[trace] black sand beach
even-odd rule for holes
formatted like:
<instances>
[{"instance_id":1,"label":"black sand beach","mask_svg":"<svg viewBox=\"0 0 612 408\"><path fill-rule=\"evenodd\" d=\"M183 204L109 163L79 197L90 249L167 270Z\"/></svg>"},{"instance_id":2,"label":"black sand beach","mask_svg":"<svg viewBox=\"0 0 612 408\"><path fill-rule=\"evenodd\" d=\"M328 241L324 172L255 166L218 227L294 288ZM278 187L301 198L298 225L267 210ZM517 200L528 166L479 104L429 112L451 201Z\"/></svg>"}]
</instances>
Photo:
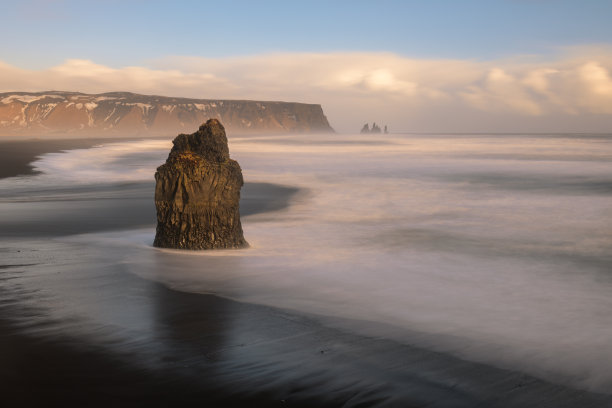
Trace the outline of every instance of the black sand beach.
<instances>
[{"instance_id":1,"label":"black sand beach","mask_svg":"<svg viewBox=\"0 0 612 408\"><path fill-rule=\"evenodd\" d=\"M236 302L211 295L187 294L119 272L108 278L89 277L99 290L112 283L126 313L147 303L153 303L155 328L145 341L135 339L123 353L114 353L98 345L89 344L67 333L51 336L26 334L42 332L58 322L44 320L37 324L28 323L28 315L44 315L44 311L20 310L7 305L12 295L3 293L1 349L3 400L13 406L231 406L289 406L304 407L377 406L418 407L610 407L610 398L544 382L529 376L463 360L386 340L359 336L325 327L314 319L277 309ZM4 272L5 280L18 271L17 267ZM151 295L143 298L133 294L144 290Z\"/></svg>"},{"instance_id":2,"label":"black sand beach","mask_svg":"<svg viewBox=\"0 0 612 408\"><path fill-rule=\"evenodd\" d=\"M77 234L155 226L151 182L104 186L105 200L91 198L86 190L75 188L69 203L47 196L34 202L3 195L5 212L0 220L0 312L0 384L3 403L10 407L62 406L66 407L201 406L223 407L228 406L361 407L378 406L419 407L612 407L612 397L545 382L524 374L464 360L385 339L363 336L326 326L318 316L308 316L276 308L242 303L212 295L184 293L133 275L118 265L89 267L69 258L70 244L54 238ZM240 212L244 215L280 210L289 205L296 188L263 183L246 183ZM93 294L82 307L106 314L105 325L91 325L57 317L45 305L62 303L57 287ZM45 263L67 268L57 275L41 277L54 291L30 284L38 266ZM19 170L12 169L2 152L3 175L27 172L27 163ZM42 147L21 152L22 163L41 153ZM126 326L126 322L134 322L134 332L117 329ZM86 146L86 142L70 141L76 146ZM30 215L19 220L18 214L24 211ZM67 254L65 259L51 256L58 253ZM49 149L60 149L49 141ZM49 247L38 244L47 240Z\"/></svg>"},{"instance_id":3,"label":"black sand beach","mask_svg":"<svg viewBox=\"0 0 612 408\"><path fill-rule=\"evenodd\" d=\"M41 154L59 152L69 149L88 148L104 142L107 143L126 139L107 139L96 138L92 139L63 139L53 140L39 139L0 141L0 178L13 177L13 176L34 174L33 168L30 165L35 158Z\"/></svg>"}]
</instances>

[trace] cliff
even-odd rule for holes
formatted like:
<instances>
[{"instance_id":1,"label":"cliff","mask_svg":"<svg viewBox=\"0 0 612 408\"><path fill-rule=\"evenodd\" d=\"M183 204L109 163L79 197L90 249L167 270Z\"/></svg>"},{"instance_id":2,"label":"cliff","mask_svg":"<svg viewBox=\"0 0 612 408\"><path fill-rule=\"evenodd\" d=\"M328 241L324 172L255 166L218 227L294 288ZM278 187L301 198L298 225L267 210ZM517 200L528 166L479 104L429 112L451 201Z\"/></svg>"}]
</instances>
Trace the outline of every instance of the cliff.
<instances>
[{"instance_id":1,"label":"cliff","mask_svg":"<svg viewBox=\"0 0 612 408\"><path fill-rule=\"evenodd\" d=\"M96 95L70 92L49 91L34 93L20 92L0 93L0 136L53 136L57 137L98 136L118 137L126 135L133 136L152 136L174 134L196 128L210 118L216 118L222 121L228 130L235 134L266 133L300 133L333 132L320 105L287 102L193 99L142 95L124 92L105 93Z\"/></svg>"},{"instance_id":2,"label":"cliff","mask_svg":"<svg viewBox=\"0 0 612 408\"><path fill-rule=\"evenodd\" d=\"M157 211L157 227L154 246L167 248L188 249L239 248L248 246L243 236L239 212L240 190L243 184L242 174L239 164L230 158L227 139L223 125L217 119L210 119L193 134L181 134L174 139L172 148L166 163L158 168L156 174L155 204Z\"/></svg>"}]
</instances>

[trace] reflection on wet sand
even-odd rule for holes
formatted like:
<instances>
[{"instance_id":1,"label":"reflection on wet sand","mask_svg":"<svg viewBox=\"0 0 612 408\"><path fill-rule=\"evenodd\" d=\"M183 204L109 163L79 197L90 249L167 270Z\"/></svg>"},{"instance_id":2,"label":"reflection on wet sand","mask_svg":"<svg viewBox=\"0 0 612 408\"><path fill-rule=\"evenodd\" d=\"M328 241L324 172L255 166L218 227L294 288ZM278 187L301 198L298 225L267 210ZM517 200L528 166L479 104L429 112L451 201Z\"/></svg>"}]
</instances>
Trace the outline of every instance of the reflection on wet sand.
<instances>
[{"instance_id":1,"label":"reflection on wet sand","mask_svg":"<svg viewBox=\"0 0 612 408\"><path fill-rule=\"evenodd\" d=\"M91 258L76 262L69 257L49 259L42 255L38 259L46 264L44 270L56 271L40 279L41 269L25 266L6 268L1 290L4 336L2 340L7 347L2 354L4 382L9 386L8 400L87 403L91 407L118 401L136 401L160 407L169 402L188 405L203 401L228 405L260 402L266 404L285 402L297 406L379 405L472 407L481 404L488 406L523 406L524 396L533 393L542 399L541 407L601 406L608 398L553 385L519 373L502 370L378 338L359 336L323 326L314 318L267 307L241 303L208 295L179 292L116 268L105 268L102 259ZM165 253L151 250L161 268L172 257ZM14 265L24 256L15 251L8 254ZM56 246L51 253L68 253L76 248L67 247L61 252ZM36 396L27 395L26 385L36 391ZM89 262L103 266L87 267ZM20 246L26 254L28 247Z\"/></svg>"},{"instance_id":2,"label":"reflection on wet sand","mask_svg":"<svg viewBox=\"0 0 612 408\"><path fill-rule=\"evenodd\" d=\"M148 180L158 159L157 142L81 151L40 159L47 175L0 181L0 349L2 384L7 386L6 401L27 405L134 406L228 405L502 407L611 407L612 397L583 389L608 392L609 374L609 227L605 216L610 210L609 164L599 159L603 143L548 138L529 142L568 160L551 162L549 153L537 160L503 158L523 150L522 138L397 138L383 144L318 135L307 143L291 143L292 137L261 143L250 138L233 146L250 179L275 183L246 184L241 208L253 246L244 252L180 253L151 248L155 216ZM569 150L592 162L569 160ZM130 166L134 160L144 160L133 173Z\"/></svg>"}]
</instances>

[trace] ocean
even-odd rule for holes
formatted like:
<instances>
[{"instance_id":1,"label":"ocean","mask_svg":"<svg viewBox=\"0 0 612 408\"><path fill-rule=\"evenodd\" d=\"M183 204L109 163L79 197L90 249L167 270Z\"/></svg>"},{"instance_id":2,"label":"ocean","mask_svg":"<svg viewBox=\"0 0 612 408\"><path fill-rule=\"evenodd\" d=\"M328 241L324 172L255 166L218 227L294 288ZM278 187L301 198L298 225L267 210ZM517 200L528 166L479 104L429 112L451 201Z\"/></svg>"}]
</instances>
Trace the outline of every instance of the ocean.
<instances>
[{"instance_id":1,"label":"ocean","mask_svg":"<svg viewBox=\"0 0 612 408\"><path fill-rule=\"evenodd\" d=\"M33 164L38 174L0 179L0 302L9 320L30 337L64 336L123 355L138 355L139 362L150 369L171 364L158 356L181 349L180 362L196 354L160 332L160 304L155 299L161 287L178 292L229 299L237 304L257 305L284 313L306 319L310 324L369 339L378 339L446 355L457 360L522 374L550 384L603 395L609 404L612 390L612 135L570 134L427 134L254 136L230 138L230 154L242 167L244 178L242 222L249 249L193 252L154 249L155 210L153 200L155 168L164 162L171 146L169 139L102 143L94 147L41 155ZM262 340L244 335L239 326L249 323L235 318L214 342L222 345L224 363L239 371L241 362L252 368L271 356L246 354L238 345ZM278 362L251 372L263 376L288 376L300 367Z\"/></svg>"}]
</instances>

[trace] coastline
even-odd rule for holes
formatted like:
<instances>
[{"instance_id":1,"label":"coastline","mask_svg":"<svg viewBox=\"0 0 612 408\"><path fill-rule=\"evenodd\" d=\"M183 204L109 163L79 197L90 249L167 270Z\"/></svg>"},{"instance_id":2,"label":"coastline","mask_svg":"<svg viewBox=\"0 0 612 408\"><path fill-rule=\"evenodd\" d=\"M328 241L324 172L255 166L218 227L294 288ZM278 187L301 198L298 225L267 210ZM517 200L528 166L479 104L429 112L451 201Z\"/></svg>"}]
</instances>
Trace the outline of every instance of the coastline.
<instances>
[{"instance_id":1,"label":"coastline","mask_svg":"<svg viewBox=\"0 0 612 408\"><path fill-rule=\"evenodd\" d=\"M23 175L31 175L36 174L31 164L36 158L42 154L60 152L64 150L72 149L89 148L101 143L135 140L136 139L95 138L90 139L54 139L0 140L0 168L0 179L5 178Z\"/></svg>"},{"instance_id":2,"label":"coastline","mask_svg":"<svg viewBox=\"0 0 612 408\"><path fill-rule=\"evenodd\" d=\"M324 326L312 318L275 308L238 302L212 295L184 293L125 273L113 284L125 286L120 291L148 289L154 292L156 330L144 339L136 339L122 352L118 344L91 344L67 333L61 336L34 336L23 331L24 322L0 319L0 360L3 364L0 378L5 386L4 400L15 406L36 406L42 403L61 406L202 406L272 406L317 407L359 406L438 407L603 407L612 404L611 397L552 384L524 374L505 370L383 339L362 336ZM29 331L43 331L48 322L27 324ZM135 308L142 299L132 297L121 302ZM4 306L0 309L8 316L20 315L13 308Z\"/></svg>"},{"instance_id":3,"label":"coastline","mask_svg":"<svg viewBox=\"0 0 612 408\"><path fill-rule=\"evenodd\" d=\"M155 228L156 215L153 197L154 181L103 186L95 190L98 194L104 194L106 198L99 198L90 187L77 187L64 189L58 192L43 191L38 197L32 195L29 199L20 194L0 193L0 208L2 212L0 219L0 238L54 237L105 231L145 228ZM292 197L301 190L295 187L266 183L248 182L243 185L239 211L243 217L260 213L281 210L287 207ZM70 195L70 200L61 197Z\"/></svg>"},{"instance_id":4,"label":"coastline","mask_svg":"<svg viewBox=\"0 0 612 408\"><path fill-rule=\"evenodd\" d=\"M0 192L3 215L1 219L0 237L58 236L124 229L155 227L156 218L153 198L154 182L152 176L150 182L134 182L91 187L76 186L54 191L28 192L26 196L6 191ZM139 140L135 139L73 139L0 142L0 179L24 175L29 176L38 174L31 165L39 155L73 149L87 148L102 143L112 143ZM298 192L297 188L261 182L246 182L242 190L241 207L241 215L246 216L262 212L281 210L287 207L292 196ZM27 216L23 216L24 210L28 210Z\"/></svg>"},{"instance_id":5,"label":"coastline","mask_svg":"<svg viewBox=\"0 0 612 408\"><path fill-rule=\"evenodd\" d=\"M133 275L115 263L99 267L72 260L45 258L46 254L64 254L60 243L50 249L39 246L41 236L58 236L108 230L110 215L122 214L112 229L128 229L142 225L141 220L154 224L145 211L137 212L145 202L152 204L148 184L132 183L126 188L139 190L132 211L126 211L126 199L120 195L104 201L94 212L108 209L89 224L83 223L75 211L92 200L85 194L68 213L74 219L57 217L66 202L55 208L45 201L40 205L47 210L48 220L32 219L30 226L5 213L4 232L7 218L25 230L20 234L0 237L3 260L0 272L0 382L6 387L5 399L12 406L38 406L42 405L89 406L254 406L333 407L339 406L462 407L612 407L612 397L554 384L514 371L505 370L381 338L364 336L326 326L316 317L280 309L235 301L209 294L184 293ZM46 310L26 306L30 299L35 306L44 290L31 285L31 279L44 279L38 285L52 284L59 294L78 289L98 296L83 296L83 309L102 312L109 322L86 327L90 337L69 329L82 322L59 319ZM243 216L284 209L297 189L265 183L252 183L245 186ZM134 335L125 339L105 339L105 333L122 325ZM83 217L94 211L90 207L83 209ZM111 313L114 308L121 312L116 316ZM14 205L24 208L23 201Z\"/></svg>"}]
</instances>

